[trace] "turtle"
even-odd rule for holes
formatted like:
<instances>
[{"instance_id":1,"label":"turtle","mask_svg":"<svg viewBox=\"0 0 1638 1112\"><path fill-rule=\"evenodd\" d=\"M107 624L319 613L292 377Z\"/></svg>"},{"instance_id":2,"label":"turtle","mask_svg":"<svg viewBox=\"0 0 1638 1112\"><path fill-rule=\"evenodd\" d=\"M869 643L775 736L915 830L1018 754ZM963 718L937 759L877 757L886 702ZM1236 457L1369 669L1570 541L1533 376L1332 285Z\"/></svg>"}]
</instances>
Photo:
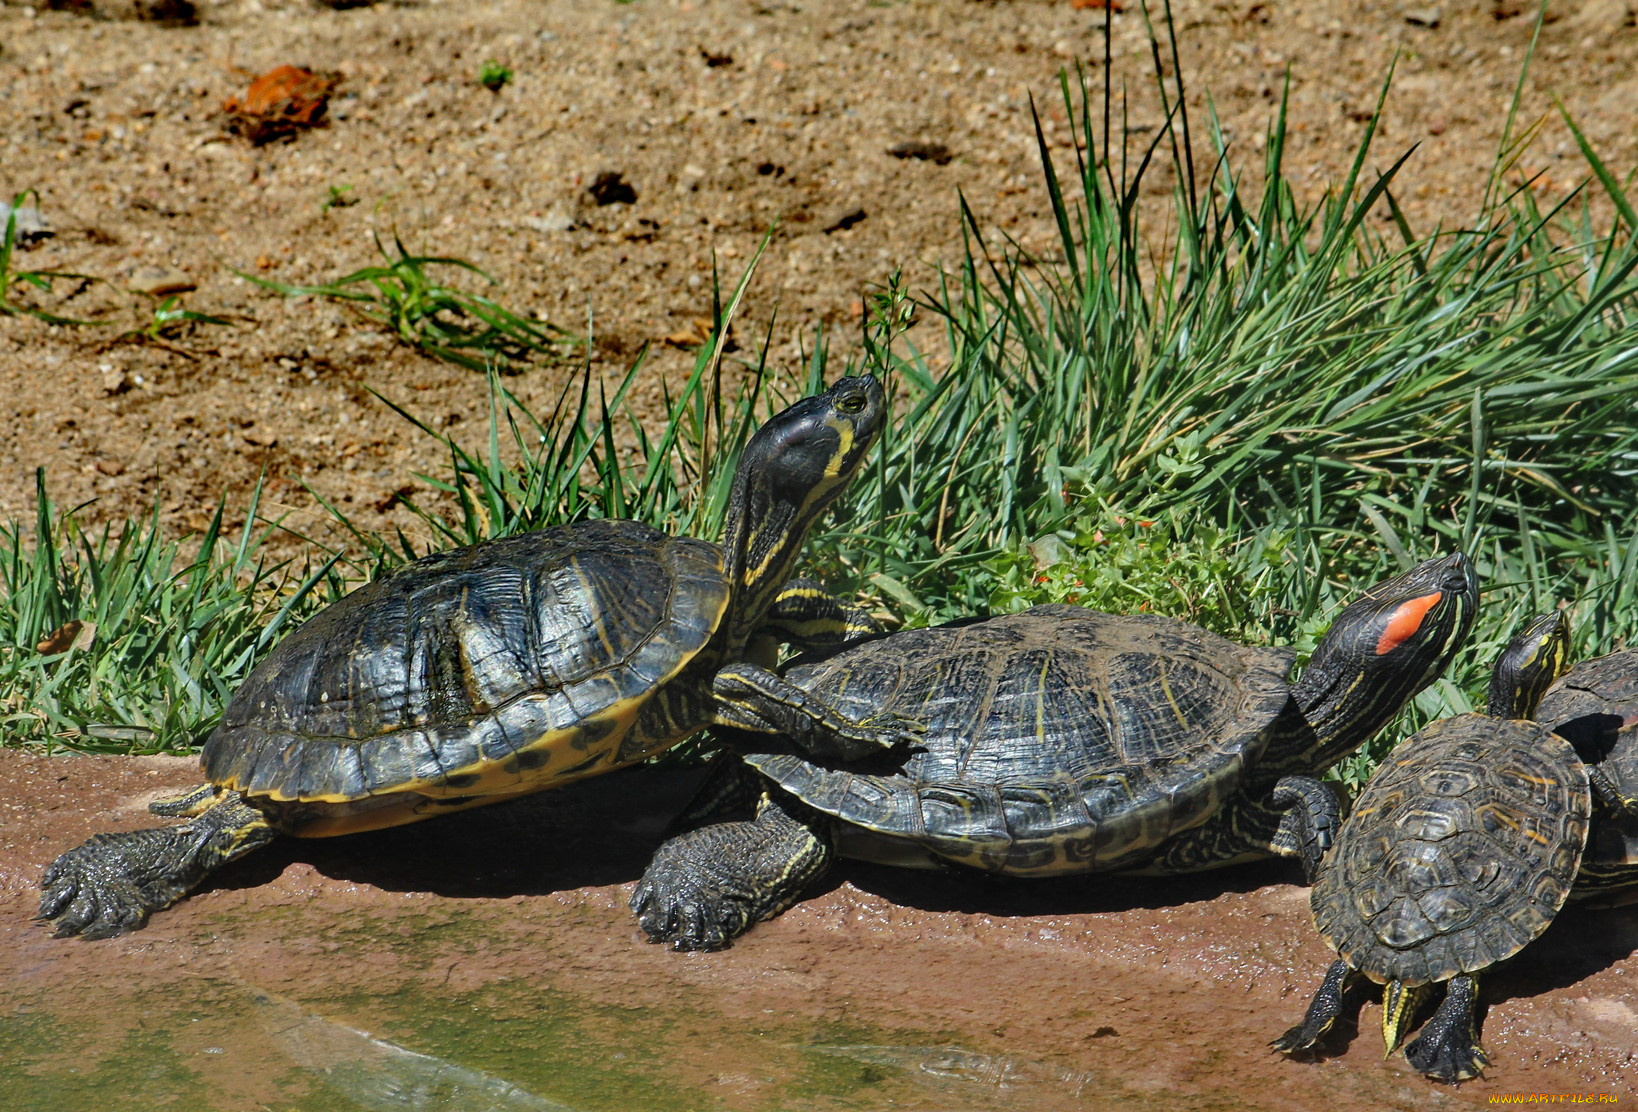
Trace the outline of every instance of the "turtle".
<instances>
[{"instance_id":1,"label":"turtle","mask_svg":"<svg viewBox=\"0 0 1638 1112\"><path fill-rule=\"evenodd\" d=\"M1241 645L1188 623L1154 614L1115 615L1071 605L1044 605L1008 615L861 638L827 654L799 658L783 673L789 683L855 714L869 708L913 717L925 725L916 750L879 759L822 761L779 739L715 730L727 750L646 870L629 902L647 938L684 950L721 949L757 922L781 912L840 855L889 865L962 868L1025 878L1117 872L1183 873L1299 850L1271 796L1287 772L1318 772L1363 742L1444 669L1471 625L1477 592L1468 559L1458 552L1425 563L1370 590L1339 614L1298 680L1288 678L1294 654L1284 649Z\"/></svg>"},{"instance_id":2,"label":"turtle","mask_svg":"<svg viewBox=\"0 0 1638 1112\"><path fill-rule=\"evenodd\" d=\"M642 761L714 723L778 733L818 752L857 755L914 740L917 724L889 714L843 712L757 663L752 642L771 635L791 638L810 625L821 644L857 628L845 606L789 575L811 525L847 487L888 416L882 386L870 375L847 378L771 417L749 441L735 473L721 546L626 520L587 520L490 541L411 562L334 602L283 639L240 685L201 750L204 785L149 809L189 820L182 825L98 835L59 856L44 872L38 918L53 922L58 935L103 939L135 928L198 885L209 873L282 835L321 837L389 827L539 791Z\"/></svg>"},{"instance_id":3,"label":"turtle","mask_svg":"<svg viewBox=\"0 0 1638 1112\"><path fill-rule=\"evenodd\" d=\"M1534 619L1505 649L1493 669L1487 711L1437 720L1395 748L1365 785L1325 860L1309 862L1319 872L1309 895L1315 926L1337 955L1301 1022L1271 1043L1287 1054L1317 1048L1339 1016L1351 985L1363 978L1383 985L1382 1031L1387 1054L1397 1050L1421 1002L1439 984L1446 986L1443 1001L1404 1053L1413 1067L1431 1079L1452 1084L1478 1076L1488 1063L1475 1018L1479 974L1517 954L1549 926L1568 899L1587 838L1592 799L1586 769L1569 743L1545 724L1530 720L1547 686L1564 671L1569 641L1567 622L1561 611Z\"/></svg>"},{"instance_id":4,"label":"turtle","mask_svg":"<svg viewBox=\"0 0 1638 1112\"><path fill-rule=\"evenodd\" d=\"M1586 764L1594 800L1593 821L1577 882L1569 898L1580 903L1629 902L1638 883L1638 650L1628 649L1578 663L1546 692L1535 717L1569 741Z\"/></svg>"}]
</instances>

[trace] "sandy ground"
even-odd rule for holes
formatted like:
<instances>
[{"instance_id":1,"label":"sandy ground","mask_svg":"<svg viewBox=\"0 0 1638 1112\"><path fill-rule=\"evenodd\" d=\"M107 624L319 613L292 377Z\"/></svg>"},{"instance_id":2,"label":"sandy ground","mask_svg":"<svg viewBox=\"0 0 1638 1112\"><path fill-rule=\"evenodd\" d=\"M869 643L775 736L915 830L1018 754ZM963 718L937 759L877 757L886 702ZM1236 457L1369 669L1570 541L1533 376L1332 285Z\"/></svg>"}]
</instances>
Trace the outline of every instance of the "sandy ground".
<instances>
[{"instance_id":1,"label":"sandy ground","mask_svg":"<svg viewBox=\"0 0 1638 1112\"><path fill-rule=\"evenodd\" d=\"M624 905L669 812L691 787L687 774L645 770L402 829L324 841L275 843L130 936L94 943L55 939L30 917L43 863L95 831L154 825L141 806L164 789L191 783L192 763L176 758L46 758L0 750L0 968L1 1088L67 1111L103 1106L141 1030L146 1066L125 1082L152 1107L208 1090L207 1109L326 1108L325 1095L376 1074L423 1076L428 1056L573 1107L683 1109L990 1109L1143 1108L1303 1110L1453 1109L1484 1105L1492 1095L1523 1093L1638 1095L1638 922L1629 910L1568 913L1517 960L1487 980L1483 1038L1494 1062L1486 1078L1454 1088L1435 1086L1380 1050L1374 1001L1333 1057L1299 1063L1270 1052L1265 1043L1298 1019L1330 956L1311 929L1304 891L1284 863L1171 882L973 884L971 879L846 865L825 889L719 954L680 954L644 943ZM815 1058L843 1072L816 1076ZM497 1054L496 1040L530 1052ZM391 1056L359 1031L399 1048ZM473 1107L543 1107L502 1101Z\"/></svg>"}]
</instances>

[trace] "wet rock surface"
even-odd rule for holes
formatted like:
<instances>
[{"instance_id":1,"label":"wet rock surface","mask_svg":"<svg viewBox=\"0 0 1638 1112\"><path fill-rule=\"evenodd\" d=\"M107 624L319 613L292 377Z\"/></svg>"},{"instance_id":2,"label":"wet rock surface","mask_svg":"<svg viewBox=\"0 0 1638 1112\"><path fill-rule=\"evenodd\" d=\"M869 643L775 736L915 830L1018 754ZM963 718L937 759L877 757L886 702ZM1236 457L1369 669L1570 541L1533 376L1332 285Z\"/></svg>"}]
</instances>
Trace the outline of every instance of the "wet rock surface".
<instances>
[{"instance_id":1,"label":"wet rock surface","mask_svg":"<svg viewBox=\"0 0 1638 1112\"><path fill-rule=\"evenodd\" d=\"M1325 1059L1291 1062L1265 1045L1299 1017L1330 956L1313 932L1295 868L1278 863L1182 880L1010 883L846 865L825 888L721 954L678 954L643 942L624 904L669 815L688 795L695 772L649 769L397 830L323 841L286 840L223 871L211 885L128 936L96 944L56 939L32 917L40 871L58 853L96 832L154 825L145 803L195 780L192 761L168 758L49 757L0 750L0 968L0 1089L26 1109L153 1107L233 1110L362 1108L947 1109L1057 1110L1066 1108L1429 1109L1469 1107L1501 1094L1606 1094L1630 1101L1638 1065L1638 916L1633 909L1567 912L1539 943L1485 981L1488 1077L1453 1088L1434 1085L1379 1049L1375 1002Z\"/></svg>"}]
</instances>

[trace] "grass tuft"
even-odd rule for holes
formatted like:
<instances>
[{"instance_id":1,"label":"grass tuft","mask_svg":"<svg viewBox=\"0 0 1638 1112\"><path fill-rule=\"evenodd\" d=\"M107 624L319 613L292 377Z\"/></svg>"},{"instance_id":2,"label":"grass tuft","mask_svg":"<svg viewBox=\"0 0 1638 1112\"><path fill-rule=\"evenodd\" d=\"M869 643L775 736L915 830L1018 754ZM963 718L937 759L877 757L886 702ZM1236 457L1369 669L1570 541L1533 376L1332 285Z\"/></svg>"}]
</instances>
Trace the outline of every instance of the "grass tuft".
<instances>
[{"instance_id":1,"label":"grass tuft","mask_svg":"<svg viewBox=\"0 0 1638 1112\"><path fill-rule=\"evenodd\" d=\"M450 267L476 275L493 285L497 281L468 260L445 256L411 255L395 232L390 252L378 233L371 234L385 265L364 267L320 286L286 284L235 270L237 276L288 297L315 297L341 301L368 320L387 328L403 344L471 370L511 373L538 359L561 360L578 339L558 326L524 317L490 298L442 283L429 272L434 267Z\"/></svg>"}]
</instances>

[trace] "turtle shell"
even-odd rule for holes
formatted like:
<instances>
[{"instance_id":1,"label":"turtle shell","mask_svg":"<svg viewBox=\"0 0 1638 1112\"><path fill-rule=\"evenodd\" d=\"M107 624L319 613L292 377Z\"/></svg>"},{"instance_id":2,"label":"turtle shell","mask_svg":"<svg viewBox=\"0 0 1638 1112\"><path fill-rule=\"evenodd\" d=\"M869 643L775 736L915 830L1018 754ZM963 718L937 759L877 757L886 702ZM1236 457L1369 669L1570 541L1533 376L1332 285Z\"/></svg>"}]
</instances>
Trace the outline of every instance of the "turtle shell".
<instances>
[{"instance_id":1,"label":"turtle shell","mask_svg":"<svg viewBox=\"0 0 1638 1112\"><path fill-rule=\"evenodd\" d=\"M1580 663L1550 688L1538 707L1536 718L1566 738L1583 760L1596 766L1625 799L1638 799L1638 650L1629 649ZM1638 881L1638 827L1625 816L1610 816L1609 821L1596 821L1583 862L1583 880L1592 890L1629 886Z\"/></svg>"},{"instance_id":2,"label":"turtle shell","mask_svg":"<svg viewBox=\"0 0 1638 1112\"><path fill-rule=\"evenodd\" d=\"M1205 821L1240 784L1245 767L1260 756L1289 699L1290 652L1246 647L1172 618L1115 615L1055 604L1002 617L897 633L851 646L820 661L794 665L785 677L849 714L894 712L926 723L922 746L892 768L873 770L858 763L832 768L756 739L745 761L810 806L843 821L841 848L848 855L902 865L928 865L943 861L1014 875L1054 875L1107 869L1142 857L1173 835Z\"/></svg>"},{"instance_id":3,"label":"turtle shell","mask_svg":"<svg viewBox=\"0 0 1638 1112\"><path fill-rule=\"evenodd\" d=\"M516 536L420 559L352 593L306 622L279 644L242 685L202 750L203 771L215 783L267 801L337 804L401 792L429 798L520 795L640 758L620 748L643 703L705 648L724 615L729 593L718 547L661 533L637 522L590 521Z\"/></svg>"},{"instance_id":4,"label":"turtle shell","mask_svg":"<svg viewBox=\"0 0 1638 1112\"><path fill-rule=\"evenodd\" d=\"M1392 751L1360 794L1311 892L1315 925L1348 964L1376 981L1420 985L1482 970L1513 955L1545 930L1570 893L1587 838L1591 797L1585 769L1568 743L1538 723L1470 714L1434 722Z\"/></svg>"}]
</instances>

